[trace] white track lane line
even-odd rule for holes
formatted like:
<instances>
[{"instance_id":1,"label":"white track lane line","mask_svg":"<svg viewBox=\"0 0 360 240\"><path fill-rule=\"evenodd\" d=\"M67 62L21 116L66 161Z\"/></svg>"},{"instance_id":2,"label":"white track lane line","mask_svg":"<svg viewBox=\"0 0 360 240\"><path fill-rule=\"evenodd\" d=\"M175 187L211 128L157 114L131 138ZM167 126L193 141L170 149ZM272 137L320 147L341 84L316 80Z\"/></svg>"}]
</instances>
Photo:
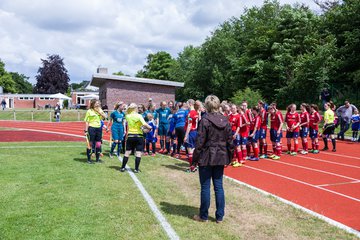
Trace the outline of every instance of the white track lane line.
<instances>
[{"instance_id":1,"label":"white track lane line","mask_svg":"<svg viewBox=\"0 0 360 240\"><path fill-rule=\"evenodd\" d=\"M360 170L360 166L358 166L347 164L339 163L337 162L324 160L316 158L306 156L302 155L300 156L294 156L297 158L304 158L317 161L324 162L332 164L344 166L354 168L359 168Z\"/></svg>"},{"instance_id":2,"label":"white track lane line","mask_svg":"<svg viewBox=\"0 0 360 240\"><path fill-rule=\"evenodd\" d=\"M269 159L264 160L274 162L280 164L287 165L291 166L308 170L313 171L319 172L322 173L339 177L347 179L356 181L360 181L360 179L358 179L342 175L334 173L321 170L316 169L303 166L289 163L281 161L277 161Z\"/></svg>"},{"instance_id":3,"label":"white track lane line","mask_svg":"<svg viewBox=\"0 0 360 240\"><path fill-rule=\"evenodd\" d=\"M248 166L249 165L247 165L243 167L249 168L254 170L259 171L273 175L290 180L296 182L312 187L326 191L343 197L353 200L357 202L360 202L360 199L359 199L334 191L320 187L317 186L306 182L289 177L279 174L264 170Z\"/></svg>"},{"instance_id":4,"label":"white track lane line","mask_svg":"<svg viewBox=\"0 0 360 240\"><path fill-rule=\"evenodd\" d=\"M360 160L360 158L358 157L350 156L346 155L342 155L333 153L329 153L322 151L321 154L332 155L342 157L354 159Z\"/></svg>"},{"instance_id":5,"label":"white track lane line","mask_svg":"<svg viewBox=\"0 0 360 240\"><path fill-rule=\"evenodd\" d=\"M335 183L329 184L316 185L316 186L321 187L335 186L344 185L351 184L360 183L360 181L352 181L350 182Z\"/></svg>"}]
</instances>

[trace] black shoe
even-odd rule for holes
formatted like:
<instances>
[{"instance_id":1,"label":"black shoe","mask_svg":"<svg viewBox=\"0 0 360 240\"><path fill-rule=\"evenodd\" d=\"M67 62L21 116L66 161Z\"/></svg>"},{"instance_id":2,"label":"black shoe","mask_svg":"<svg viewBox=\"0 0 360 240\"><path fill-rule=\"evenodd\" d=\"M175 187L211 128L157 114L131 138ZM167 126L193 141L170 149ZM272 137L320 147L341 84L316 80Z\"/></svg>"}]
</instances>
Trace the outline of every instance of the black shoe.
<instances>
[{"instance_id":1,"label":"black shoe","mask_svg":"<svg viewBox=\"0 0 360 240\"><path fill-rule=\"evenodd\" d=\"M332 149L332 152L336 152L336 149Z\"/></svg>"},{"instance_id":2,"label":"black shoe","mask_svg":"<svg viewBox=\"0 0 360 240\"><path fill-rule=\"evenodd\" d=\"M328 150L328 147L325 147L321 150L324 151Z\"/></svg>"},{"instance_id":3,"label":"black shoe","mask_svg":"<svg viewBox=\"0 0 360 240\"><path fill-rule=\"evenodd\" d=\"M104 162L100 159L95 161L97 162L95 163L102 163Z\"/></svg>"},{"instance_id":4,"label":"black shoe","mask_svg":"<svg viewBox=\"0 0 360 240\"><path fill-rule=\"evenodd\" d=\"M120 170L121 172L125 172L126 169L125 168L121 168Z\"/></svg>"},{"instance_id":5,"label":"black shoe","mask_svg":"<svg viewBox=\"0 0 360 240\"><path fill-rule=\"evenodd\" d=\"M94 162L90 160L91 161L87 161L88 164L94 164Z\"/></svg>"},{"instance_id":6,"label":"black shoe","mask_svg":"<svg viewBox=\"0 0 360 240\"><path fill-rule=\"evenodd\" d=\"M132 171L135 173L139 173L139 170L135 169Z\"/></svg>"}]
</instances>

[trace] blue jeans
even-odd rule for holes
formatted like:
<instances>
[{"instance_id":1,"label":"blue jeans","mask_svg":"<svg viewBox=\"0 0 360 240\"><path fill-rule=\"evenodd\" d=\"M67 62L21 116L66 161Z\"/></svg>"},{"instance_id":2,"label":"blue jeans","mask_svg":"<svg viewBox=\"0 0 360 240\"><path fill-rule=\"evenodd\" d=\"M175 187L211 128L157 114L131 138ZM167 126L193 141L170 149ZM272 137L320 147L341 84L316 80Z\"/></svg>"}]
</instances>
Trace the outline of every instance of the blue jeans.
<instances>
[{"instance_id":1,"label":"blue jeans","mask_svg":"<svg viewBox=\"0 0 360 240\"><path fill-rule=\"evenodd\" d=\"M225 198L223 186L223 182L224 166L199 166L199 174L201 189L201 196L200 215L201 219L208 220L208 210L210 206L210 184L212 179L214 187L215 194L216 208L215 217L216 215L216 220L222 221L224 216L225 202Z\"/></svg>"},{"instance_id":2,"label":"blue jeans","mask_svg":"<svg viewBox=\"0 0 360 240\"><path fill-rule=\"evenodd\" d=\"M340 139L344 140L344 136L345 132L349 129L350 125L351 124L347 122L341 118L340 119L340 132L338 134L338 138L342 138Z\"/></svg>"}]
</instances>

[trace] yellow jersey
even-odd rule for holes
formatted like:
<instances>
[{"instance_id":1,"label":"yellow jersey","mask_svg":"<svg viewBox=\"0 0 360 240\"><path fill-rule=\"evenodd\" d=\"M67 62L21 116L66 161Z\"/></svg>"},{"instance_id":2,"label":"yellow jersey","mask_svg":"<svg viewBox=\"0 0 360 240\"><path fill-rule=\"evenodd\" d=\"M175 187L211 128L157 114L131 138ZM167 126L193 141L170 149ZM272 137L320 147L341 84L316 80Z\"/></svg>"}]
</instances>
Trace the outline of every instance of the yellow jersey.
<instances>
[{"instance_id":1,"label":"yellow jersey","mask_svg":"<svg viewBox=\"0 0 360 240\"><path fill-rule=\"evenodd\" d=\"M334 113L330 108L326 111L325 110L324 117L324 121L328 123L326 124L330 124L334 123L335 118Z\"/></svg>"},{"instance_id":2,"label":"yellow jersey","mask_svg":"<svg viewBox=\"0 0 360 240\"><path fill-rule=\"evenodd\" d=\"M101 118L102 118L97 112L92 109L89 109L86 113L84 120L86 122L88 122L90 127L99 128L101 127Z\"/></svg>"},{"instance_id":3,"label":"yellow jersey","mask_svg":"<svg viewBox=\"0 0 360 240\"><path fill-rule=\"evenodd\" d=\"M135 112L134 112L126 115L125 118L127 122L128 128L128 134L137 134L142 135L143 133L141 127L146 124L146 123L143 117L139 114Z\"/></svg>"}]
</instances>

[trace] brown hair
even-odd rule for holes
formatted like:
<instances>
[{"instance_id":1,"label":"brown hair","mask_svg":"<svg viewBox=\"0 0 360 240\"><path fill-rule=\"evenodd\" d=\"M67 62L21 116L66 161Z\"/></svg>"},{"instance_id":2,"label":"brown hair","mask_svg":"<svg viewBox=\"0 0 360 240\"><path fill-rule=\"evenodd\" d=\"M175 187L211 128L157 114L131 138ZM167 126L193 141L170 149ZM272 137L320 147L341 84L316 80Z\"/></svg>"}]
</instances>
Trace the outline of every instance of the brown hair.
<instances>
[{"instance_id":1,"label":"brown hair","mask_svg":"<svg viewBox=\"0 0 360 240\"><path fill-rule=\"evenodd\" d=\"M98 103L98 100L96 99L91 99L90 104L90 109L94 109L94 106L97 101Z\"/></svg>"},{"instance_id":2,"label":"brown hair","mask_svg":"<svg viewBox=\"0 0 360 240\"><path fill-rule=\"evenodd\" d=\"M194 109L197 111L201 108L202 104L202 102L198 100L196 100L194 105Z\"/></svg>"},{"instance_id":3,"label":"brown hair","mask_svg":"<svg viewBox=\"0 0 360 240\"><path fill-rule=\"evenodd\" d=\"M291 110L292 106L296 105L295 106L297 105L294 104L293 103L291 104L287 107L287 110L288 114Z\"/></svg>"},{"instance_id":4,"label":"brown hair","mask_svg":"<svg viewBox=\"0 0 360 240\"><path fill-rule=\"evenodd\" d=\"M305 108L307 112L310 112L310 105L306 103L302 103L301 106Z\"/></svg>"},{"instance_id":5,"label":"brown hair","mask_svg":"<svg viewBox=\"0 0 360 240\"><path fill-rule=\"evenodd\" d=\"M316 111L318 112L319 110L318 106L316 104L312 104L311 103L310 108L312 108Z\"/></svg>"}]
</instances>

